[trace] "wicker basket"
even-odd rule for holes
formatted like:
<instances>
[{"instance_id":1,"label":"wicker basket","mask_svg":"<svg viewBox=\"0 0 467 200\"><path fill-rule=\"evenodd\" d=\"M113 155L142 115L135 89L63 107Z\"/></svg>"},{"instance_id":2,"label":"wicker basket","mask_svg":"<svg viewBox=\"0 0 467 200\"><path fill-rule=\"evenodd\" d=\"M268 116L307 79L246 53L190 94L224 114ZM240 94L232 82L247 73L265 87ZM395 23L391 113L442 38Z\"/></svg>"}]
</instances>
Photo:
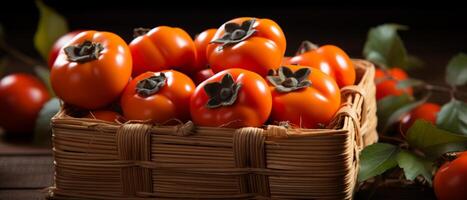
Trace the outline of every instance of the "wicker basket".
<instances>
[{"instance_id":1,"label":"wicker basket","mask_svg":"<svg viewBox=\"0 0 467 200\"><path fill-rule=\"evenodd\" d=\"M69 117L64 109L52 119L55 168L55 185L50 188L49 193L52 198L63 199L203 199L351 199L355 188L358 165L358 153L365 146L377 141L374 75L374 66L368 62L354 59L356 65L358 85L342 88L343 103L328 129L287 129L281 126L267 125L264 129L247 127L239 129L196 127L189 123L177 126L154 126L142 123L133 123L117 124L91 119Z\"/></svg>"}]
</instances>

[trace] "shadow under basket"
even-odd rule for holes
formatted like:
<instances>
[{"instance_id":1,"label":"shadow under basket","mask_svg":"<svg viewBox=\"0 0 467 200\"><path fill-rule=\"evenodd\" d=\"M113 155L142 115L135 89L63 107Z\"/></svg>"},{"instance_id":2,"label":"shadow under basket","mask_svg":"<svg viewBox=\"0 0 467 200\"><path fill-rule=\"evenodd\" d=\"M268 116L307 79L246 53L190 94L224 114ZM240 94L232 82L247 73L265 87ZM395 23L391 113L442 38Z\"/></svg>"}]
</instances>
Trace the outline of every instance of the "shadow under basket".
<instances>
[{"instance_id":1,"label":"shadow under basket","mask_svg":"<svg viewBox=\"0 0 467 200\"><path fill-rule=\"evenodd\" d=\"M52 119L55 173L55 184L49 188L48 197L55 199L152 199L156 198L167 199L351 199L356 185L360 150L364 147L377 141L376 123L377 125L374 77L374 66L365 60L354 60L357 74L357 85L342 88L342 105L327 129L288 129L282 126L268 125L263 128L255 128L249 127L237 129L205 127L194 127L189 123L176 126L158 126L140 123L130 123L120 124L85 118L72 118L64 108Z\"/></svg>"}]
</instances>

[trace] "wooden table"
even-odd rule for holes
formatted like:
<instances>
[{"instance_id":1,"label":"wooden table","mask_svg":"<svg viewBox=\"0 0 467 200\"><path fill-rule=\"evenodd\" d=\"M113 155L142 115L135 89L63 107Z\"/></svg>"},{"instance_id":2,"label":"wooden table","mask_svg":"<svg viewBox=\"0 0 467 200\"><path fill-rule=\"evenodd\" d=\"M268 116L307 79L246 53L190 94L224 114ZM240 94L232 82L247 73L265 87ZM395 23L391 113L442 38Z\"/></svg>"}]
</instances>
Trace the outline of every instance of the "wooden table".
<instances>
[{"instance_id":1,"label":"wooden table","mask_svg":"<svg viewBox=\"0 0 467 200\"><path fill-rule=\"evenodd\" d=\"M51 148L45 147L35 147L23 139L6 140L1 136L0 143L0 200L21 199L21 200L44 199L45 195L45 189L53 184L53 161Z\"/></svg>"},{"instance_id":2,"label":"wooden table","mask_svg":"<svg viewBox=\"0 0 467 200\"><path fill-rule=\"evenodd\" d=\"M52 152L50 148L42 147L33 147L30 143L22 141L11 141L0 138L0 200L34 200L38 199L43 200L46 195L46 188L53 184L53 163ZM355 197L358 199L407 199L436 199L433 194L432 190L420 190L419 188L411 187L400 188L400 187L393 187L380 188L376 189L370 197L368 191L358 192Z\"/></svg>"}]
</instances>

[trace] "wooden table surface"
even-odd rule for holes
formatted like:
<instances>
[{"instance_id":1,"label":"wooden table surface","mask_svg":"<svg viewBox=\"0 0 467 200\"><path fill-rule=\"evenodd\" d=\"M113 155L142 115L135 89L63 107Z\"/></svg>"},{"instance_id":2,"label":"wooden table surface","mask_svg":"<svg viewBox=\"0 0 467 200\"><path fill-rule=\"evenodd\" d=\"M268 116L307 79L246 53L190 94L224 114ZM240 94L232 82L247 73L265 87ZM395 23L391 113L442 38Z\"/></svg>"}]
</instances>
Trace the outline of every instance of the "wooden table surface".
<instances>
[{"instance_id":1,"label":"wooden table surface","mask_svg":"<svg viewBox=\"0 0 467 200\"><path fill-rule=\"evenodd\" d=\"M36 199L44 199L46 193L44 189L52 185L53 183L53 163L52 152L50 148L42 147L34 147L29 142L17 141L11 141L3 139L0 139L0 200L21 199L21 200Z\"/></svg>"}]
</instances>

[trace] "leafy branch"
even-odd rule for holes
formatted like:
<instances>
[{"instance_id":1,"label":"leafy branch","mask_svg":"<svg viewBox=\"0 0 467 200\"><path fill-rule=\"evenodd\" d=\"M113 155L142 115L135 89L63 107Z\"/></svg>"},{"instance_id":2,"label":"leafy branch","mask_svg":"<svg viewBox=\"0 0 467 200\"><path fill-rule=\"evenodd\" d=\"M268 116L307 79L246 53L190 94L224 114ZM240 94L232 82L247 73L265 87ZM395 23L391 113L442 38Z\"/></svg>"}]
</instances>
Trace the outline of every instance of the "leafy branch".
<instances>
[{"instance_id":1,"label":"leafy branch","mask_svg":"<svg viewBox=\"0 0 467 200\"><path fill-rule=\"evenodd\" d=\"M403 42L401 38L398 33L398 31L403 31L408 30L408 27L403 25L397 24L384 24L372 28L369 30L366 42L364 45L363 54L367 60L369 60L375 63L379 66L384 69L396 67L407 69L421 66L423 63L421 60L412 55L409 55Z\"/></svg>"},{"instance_id":2,"label":"leafy branch","mask_svg":"<svg viewBox=\"0 0 467 200\"><path fill-rule=\"evenodd\" d=\"M452 58L448 63L446 69L446 80L447 86L433 85L422 80L410 79L397 82L397 89L412 87L423 93L422 97L416 97L406 94L398 96L388 96L378 101L377 109L378 121L378 128L381 134L379 140L389 143L376 143L365 148L360 155L360 169L358 179L361 183L374 177L376 187L386 180L381 176L390 170L398 169L403 172L403 179L411 181L420 179L424 182L431 184L433 173L437 166L437 161L448 153L467 150L467 103L461 99L467 92L458 90L459 87L467 84L467 54L461 53ZM380 66L384 70L394 67L409 69L417 59L409 55L397 31L407 30L406 26L395 24L384 24L370 29L363 53L366 58ZM392 125L397 123L407 114L428 100L434 92L441 92L449 94L451 100L443 105L437 115L435 124L426 121L418 120L408 129L405 139L384 135ZM392 78L388 75L388 78L375 80L375 84ZM405 181L398 178L397 183L402 183Z\"/></svg>"}]
</instances>

